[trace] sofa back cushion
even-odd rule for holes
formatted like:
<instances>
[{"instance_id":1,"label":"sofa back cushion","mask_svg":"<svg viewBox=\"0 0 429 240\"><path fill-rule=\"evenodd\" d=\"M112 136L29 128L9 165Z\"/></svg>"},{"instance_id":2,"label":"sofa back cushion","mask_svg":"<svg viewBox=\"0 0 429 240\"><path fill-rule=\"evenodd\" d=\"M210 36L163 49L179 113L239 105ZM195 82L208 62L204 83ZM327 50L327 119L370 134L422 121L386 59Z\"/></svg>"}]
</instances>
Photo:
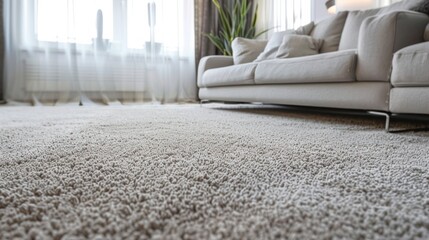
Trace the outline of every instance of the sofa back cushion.
<instances>
[{"instance_id":1,"label":"sofa back cushion","mask_svg":"<svg viewBox=\"0 0 429 240\"><path fill-rule=\"evenodd\" d=\"M358 62L356 76L358 81L389 81L393 55L395 52L405 47L419 43L424 41L423 31L429 22L429 16L417 12L409 11L397 11L391 13L367 18L362 24L359 35L358 52Z\"/></svg>"},{"instance_id":2,"label":"sofa back cushion","mask_svg":"<svg viewBox=\"0 0 429 240\"><path fill-rule=\"evenodd\" d=\"M359 32L361 26L363 21L368 17L370 17L375 15L381 10L379 9L370 9L372 10L360 11L350 11L347 17L344 28L342 34L339 46L339 50L357 49L358 44Z\"/></svg>"},{"instance_id":3,"label":"sofa back cushion","mask_svg":"<svg viewBox=\"0 0 429 240\"><path fill-rule=\"evenodd\" d=\"M428 0L404 0L390 5L386 7L381 8L378 14L381 15L397 11L401 11L408 10L420 12L428 14L428 10L427 6L429 2Z\"/></svg>"},{"instance_id":4,"label":"sofa back cushion","mask_svg":"<svg viewBox=\"0 0 429 240\"><path fill-rule=\"evenodd\" d=\"M338 50L344 26L347 18L348 12L340 12L336 15L321 21L316 24L315 25L310 35L316 39L323 39L324 41L320 50L320 53L324 53L336 51Z\"/></svg>"},{"instance_id":5,"label":"sofa back cushion","mask_svg":"<svg viewBox=\"0 0 429 240\"><path fill-rule=\"evenodd\" d=\"M424 13L429 14L429 0L405 0L390 5L382 8L373 9L362 11L350 11L348 15L340 41L339 50L356 49L358 44L359 35L361 23L367 18L376 15L382 15L397 11L416 11ZM428 38L429 40L429 33Z\"/></svg>"},{"instance_id":6,"label":"sofa back cushion","mask_svg":"<svg viewBox=\"0 0 429 240\"><path fill-rule=\"evenodd\" d=\"M411 10L427 14L429 15L429 0L424 0L426 1L421 2L419 6L415 7L412 9Z\"/></svg>"}]
</instances>

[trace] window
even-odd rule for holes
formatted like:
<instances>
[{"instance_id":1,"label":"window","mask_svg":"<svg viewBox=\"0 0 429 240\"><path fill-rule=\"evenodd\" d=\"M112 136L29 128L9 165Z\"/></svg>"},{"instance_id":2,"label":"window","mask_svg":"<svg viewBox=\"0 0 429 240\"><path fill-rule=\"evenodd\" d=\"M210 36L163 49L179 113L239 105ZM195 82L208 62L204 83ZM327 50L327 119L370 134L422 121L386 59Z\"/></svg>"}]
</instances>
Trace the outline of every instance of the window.
<instances>
[{"instance_id":1,"label":"window","mask_svg":"<svg viewBox=\"0 0 429 240\"><path fill-rule=\"evenodd\" d=\"M261 31L267 29L273 30L263 36L267 39L274 32L282 31L290 29L295 29L299 27L307 24L312 21L312 2L315 0L257 0L259 7L259 15L260 17L257 26L258 30Z\"/></svg>"},{"instance_id":2,"label":"window","mask_svg":"<svg viewBox=\"0 0 429 240\"><path fill-rule=\"evenodd\" d=\"M97 15L97 11L100 9L103 15L103 38L113 40L113 1L111 0L53 0L38 0L37 3L36 14L37 18L36 23L36 30L37 40L51 42L63 42L85 44L91 44L93 39L97 36L97 27L96 23Z\"/></svg>"},{"instance_id":3,"label":"window","mask_svg":"<svg viewBox=\"0 0 429 240\"><path fill-rule=\"evenodd\" d=\"M179 1L169 1L168 3L159 1L141 0L128 0L127 16L128 28L127 36L128 40L127 42L129 47L134 48L141 48L143 47L142 43L153 42L161 42L168 48L173 48L178 47L176 39L180 37L179 28L174 23L179 17L180 11L176 11L180 8ZM175 19L168 21L162 21L166 19Z\"/></svg>"},{"instance_id":4,"label":"window","mask_svg":"<svg viewBox=\"0 0 429 240\"><path fill-rule=\"evenodd\" d=\"M27 99L27 96L35 96L39 99L55 98L56 94L65 98L79 94L102 93L101 100L107 96L122 97L124 93L139 97L139 101L168 101L194 96L196 90L195 83L194 0L9 0L5 2L8 15L8 40L11 50L10 78L15 94Z\"/></svg>"},{"instance_id":5,"label":"window","mask_svg":"<svg viewBox=\"0 0 429 240\"><path fill-rule=\"evenodd\" d=\"M173 50L179 47L177 39L184 37L180 32L178 20L181 14L187 14L177 9L184 11L181 1L141 0L37 0L35 28L36 38L39 42L49 42L74 43L87 45L94 44L97 38L97 28L102 29L102 37L105 42L110 48L145 49L162 44L164 49L169 50ZM97 12L101 9L102 17L102 24L97 18Z\"/></svg>"},{"instance_id":6,"label":"window","mask_svg":"<svg viewBox=\"0 0 429 240\"><path fill-rule=\"evenodd\" d=\"M276 31L283 31L287 29L295 29L310 22L311 22L311 0L273 0L273 15L272 15L274 22L274 26Z\"/></svg>"}]
</instances>

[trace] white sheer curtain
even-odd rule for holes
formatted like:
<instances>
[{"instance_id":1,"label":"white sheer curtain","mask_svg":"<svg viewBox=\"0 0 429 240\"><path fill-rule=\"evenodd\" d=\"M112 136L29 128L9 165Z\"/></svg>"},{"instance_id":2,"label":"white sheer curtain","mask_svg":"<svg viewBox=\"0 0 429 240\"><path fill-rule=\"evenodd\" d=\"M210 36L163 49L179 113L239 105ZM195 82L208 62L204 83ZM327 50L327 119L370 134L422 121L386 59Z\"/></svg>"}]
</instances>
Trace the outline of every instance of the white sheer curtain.
<instances>
[{"instance_id":1,"label":"white sheer curtain","mask_svg":"<svg viewBox=\"0 0 429 240\"><path fill-rule=\"evenodd\" d=\"M30 101L35 104L40 103L58 104L74 102L83 104L97 102L108 104L116 102L126 103L131 102L167 102L190 101L196 99L194 36L194 0L9 0L5 0L6 39L7 57L6 98L13 101Z\"/></svg>"},{"instance_id":2,"label":"white sheer curtain","mask_svg":"<svg viewBox=\"0 0 429 240\"><path fill-rule=\"evenodd\" d=\"M394 3L402 1L403 0L376 0L375 3L375 7L382 7L387 6Z\"/></svg>"},{"instance_id":3,"label":"white sheer curtain","mask_svg":"<svg viewBox=\"0 0 429 240\"><path fill-rule=\"evenodd\" d=\"M259 6L259 12L258 10L259 19L257 26L258 31L266 29L271 29L268 33L262 36L262 38L268 38L273 32L282 31L289 29L295 29L311 22L312 20L312 11L313 5L318 6L313 2L317 1L321 1L325 2L325 0L256 0ZM365 8L374 8L386 6L402 0L336 0L337 8L344 10L351 10L354 8L358 9Z\"/></svg>"},{"instance_id":4,"label":"white sheer curtain","mask_svg":"<svg viewBox=\"0 0 429 240\"><path fill-rule=\"evenodd\" d=\"M259 7L259 21L257 25L257 30L272 29L263 37L269 37L273 32L282 31L289 29L295 29L303 25L307 24L311 22L312 0L257 0Z\"/></svg>"}]
</instances>

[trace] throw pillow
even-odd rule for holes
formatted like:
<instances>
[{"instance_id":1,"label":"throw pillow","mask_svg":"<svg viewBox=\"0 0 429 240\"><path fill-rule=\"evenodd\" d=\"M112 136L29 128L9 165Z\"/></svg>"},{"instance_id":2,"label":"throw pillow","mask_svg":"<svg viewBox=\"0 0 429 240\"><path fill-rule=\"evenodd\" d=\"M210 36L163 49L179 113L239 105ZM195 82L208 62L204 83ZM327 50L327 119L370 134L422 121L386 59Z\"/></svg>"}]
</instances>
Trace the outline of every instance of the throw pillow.
<instances>
[{"instance_id":1,"label":"throw pillow","mask_svg":"<svg viewBox=\"0 0 429 240\"><path fill-rule=\"evenodd\" d=\"M294 30L290 30L279 32L274 33L269 40L263 52L259 55L255 61L256 62L258 62L270 59L275 59L279 47L283 41L284 36L289 35L297 34L304 35L309 35L312 30L314 26L314 22L312 22L299 28L295 31Z\"/></svg>"},{"instance_id":2,"label":"throw pillow","mask_svg":"<svg viewBox=\"0 0 429 240\"><path fill-rule=\"evenodd\" d=\"M346 20L348 12L340 12L336 15L321 21L316 24L310 35L314 38L319 39L323 39L324 41L320 51L322 53L332 52L338 50L341 38L342 33Z\"/></svg>"},{"instance_id":3,"label":"throw pillow","mask_svg":"<svg viewBox=\"0 0 429 240\"><path fill-rule=\"evenodd\" d=\"M309 36L301 35L288 35L284 37L282 44L281 44L275 58L289 58L305 56L314 55L319 53L319 50L322 45L323 41L322 39L315 39Z\"/></svg>"},{"instance_id":4,"label":"throw pillow","mask_svg":"<svg viewBox=\"0 0 429 240\"><path fill-rule=\"evenodd\" d=\"M297 33L295 34L304 35L310 35L310 34L313 29L315 25L314 22L310 22L309 24L299 27L295 32Z\"/></svg>"},{"instance_id":5,"label":"throw pillow","mask_svg":"<svg viewBox=\"0 0 429 240\"><path fill-rule=\"evenodd\" d=\"M251 62L255 60L259 55L261 53L264 51L266 44L267 46L267 41L259 40L249 39L238 37L233 40L231 47L232 47L234 64L242 64Z\"/></svg>"},{"instance_id":6,"label":"throw pillow","mask_svg":"<svg viewBox=\"0 0 429 240\"><path fill-rule=\"evenodd\" d=\"M295 34L295 31L291 30L286 31L278 32L277 32L272 35L267 44L263 52L259 55L255 61L256 62L258 62L270 59L274 59L278 50L278 49L281 44L283 40L284 36L289 35Z\"/></svg>"}]
</instances>

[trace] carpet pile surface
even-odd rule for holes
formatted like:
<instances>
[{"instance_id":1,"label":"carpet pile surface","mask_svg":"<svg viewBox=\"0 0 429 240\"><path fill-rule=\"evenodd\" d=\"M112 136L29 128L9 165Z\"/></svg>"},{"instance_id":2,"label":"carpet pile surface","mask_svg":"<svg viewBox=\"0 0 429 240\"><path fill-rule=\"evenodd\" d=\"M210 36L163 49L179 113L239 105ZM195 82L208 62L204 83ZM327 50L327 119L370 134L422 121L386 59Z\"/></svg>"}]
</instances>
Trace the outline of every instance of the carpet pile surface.
<instances>
[{"instance_id":1,"label":"carpet pile surface","mask_svg":"<svg viewBox=\"0 0 429 240\"><path fill-rule=\"evenodd\" d=\"M371 117L343 116L286 110L275 107L252 107L212 105L201 106L196 105L145 107L0 107L0 239L219 239L429 239L429 132L418 132L388 134L383 131L383 119Z\"/></svg>"}]
</instances>

